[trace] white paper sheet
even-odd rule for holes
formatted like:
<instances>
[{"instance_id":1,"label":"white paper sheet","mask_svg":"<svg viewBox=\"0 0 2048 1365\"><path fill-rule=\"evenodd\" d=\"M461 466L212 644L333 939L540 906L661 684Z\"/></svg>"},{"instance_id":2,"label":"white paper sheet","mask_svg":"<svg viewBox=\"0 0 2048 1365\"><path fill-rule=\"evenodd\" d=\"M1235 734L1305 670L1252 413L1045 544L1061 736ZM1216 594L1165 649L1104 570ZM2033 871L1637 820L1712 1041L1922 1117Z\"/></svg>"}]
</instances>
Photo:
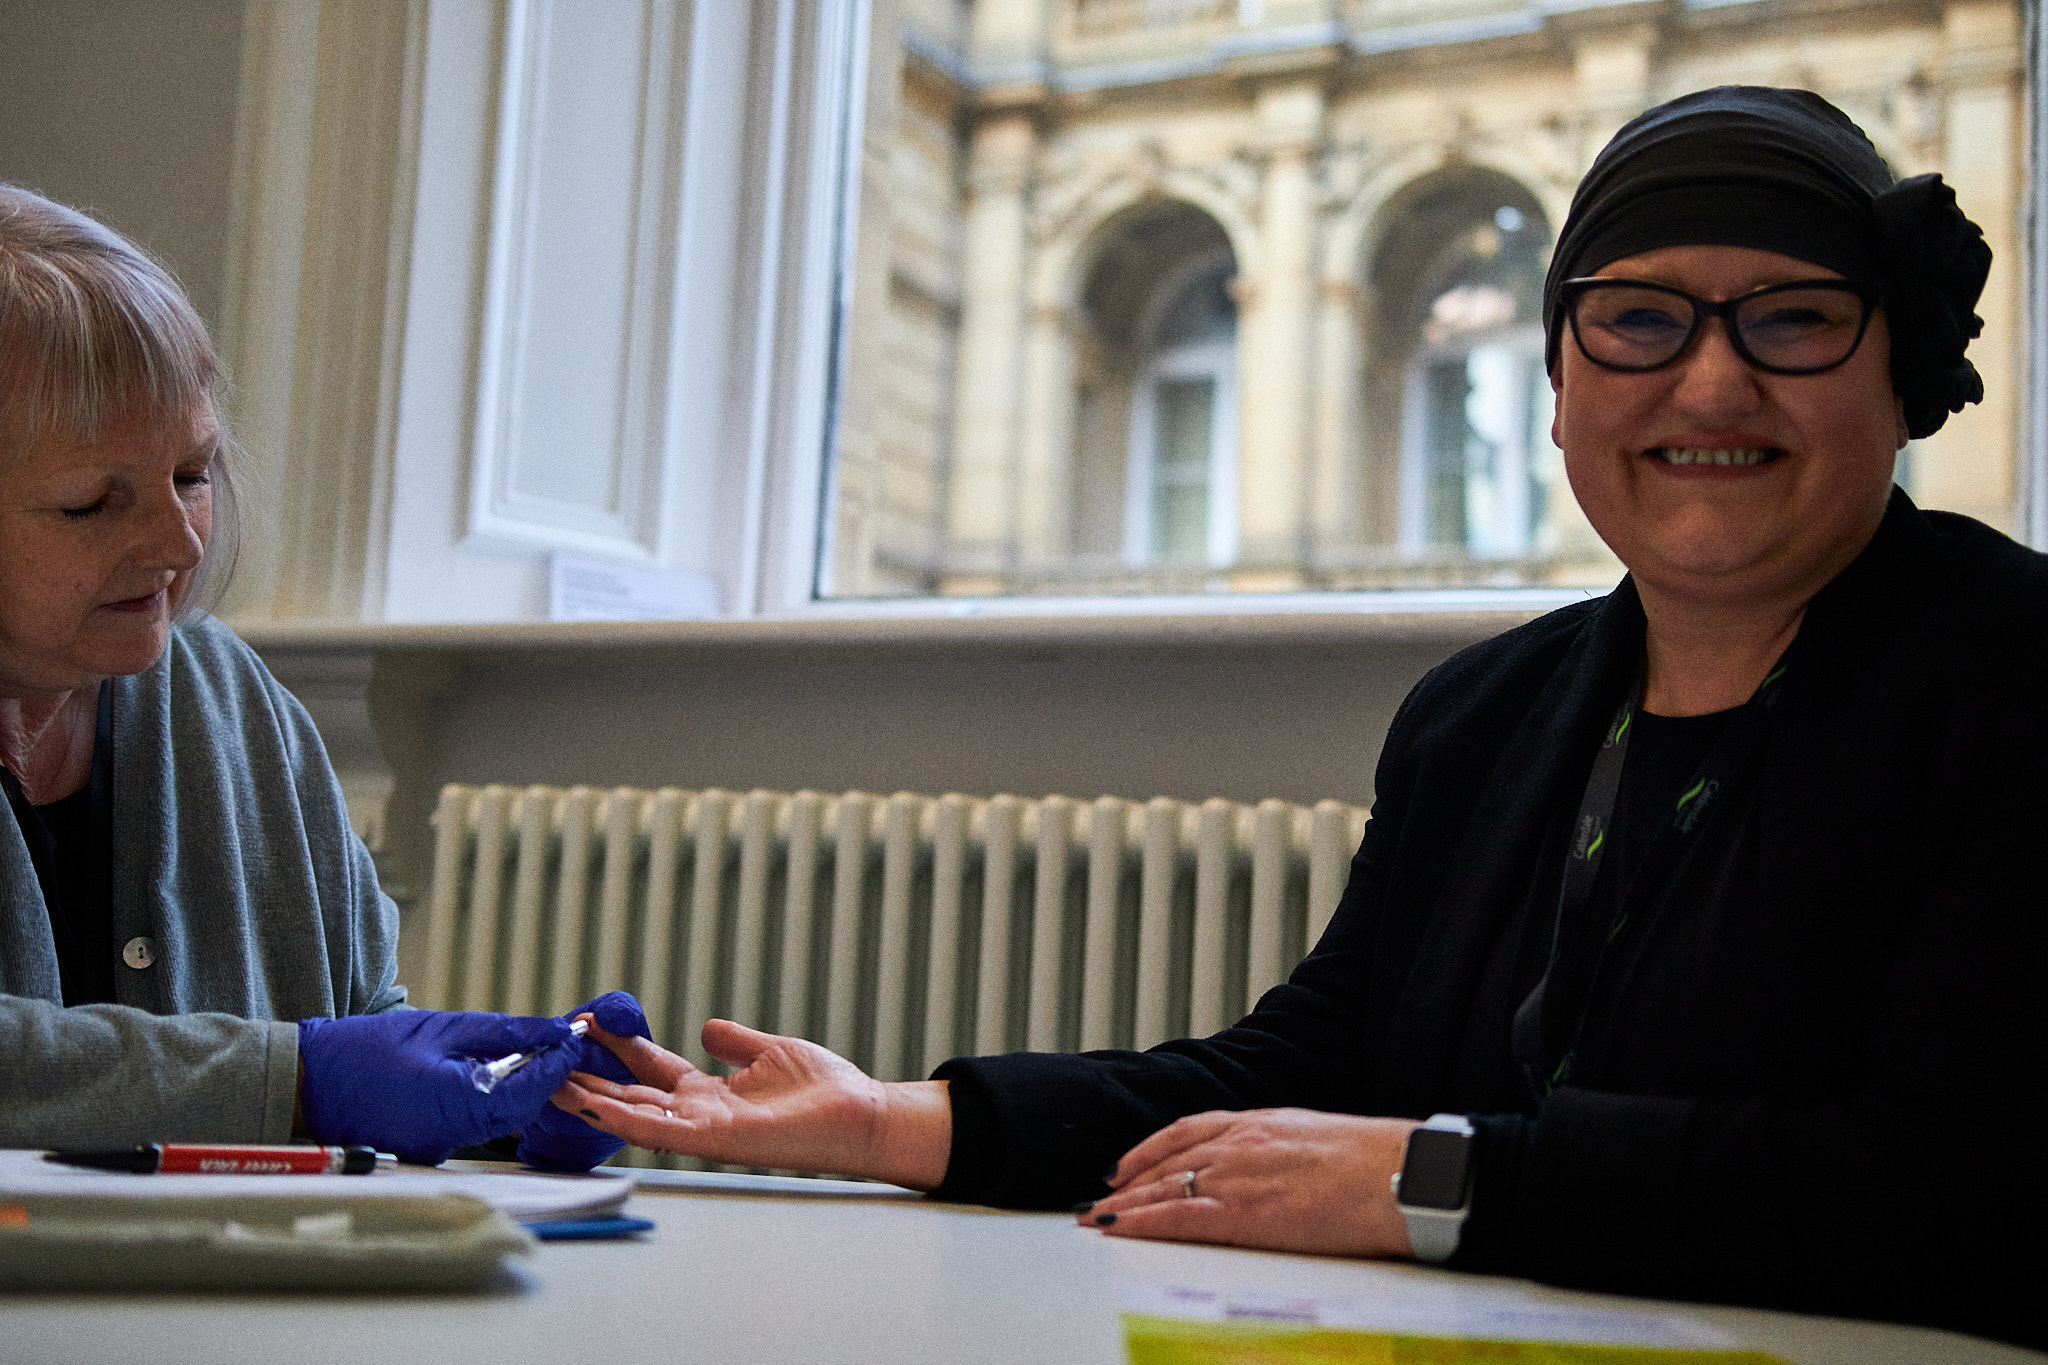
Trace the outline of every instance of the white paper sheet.
<instances>
[{"instance_id":1,"label":"white paper sheet","mask_svg":"<svg viewBox=\"0 0 2048 1365\"><path fill-rule=\"evenodd\" d=\"M1731 1336L1699 1322L1670 1315L1561 1305L1534 1301L1501 1303L1499 1295L1366 1298L1298 1297L1267 1293L1237 1293L1125 1282L1119 1289L1123 1312L1155 1317L1214 1322L1267 1322L1422 1337L1490 1341L1535 1341L1690 1349L1724 1349L1736 1344Z\"/></svg>"},{"instance_id":2,"label":"white paper sheet","mask_svg":"<svg viewBox=\"0 0 2048 1365\"><path fill-rule=\"evenodd\" d=\"M87 1195L159 1200L193 1197L309 1196L346 1197L465 1195L484 1201L515 1219L533 1221L576 1216L604 1216L618 1209L633 1190L632 1179L616 1174L546 1175L507 1164L503 1171L480 1170L486 1163L464 1163L461 1170L442 1170L380 1161L377 1171L362 1175L285 1175L137 1174L92 1170L42 1161L40 1152L0 1148L0 1197Z\"/></svg>"}]
</instances>

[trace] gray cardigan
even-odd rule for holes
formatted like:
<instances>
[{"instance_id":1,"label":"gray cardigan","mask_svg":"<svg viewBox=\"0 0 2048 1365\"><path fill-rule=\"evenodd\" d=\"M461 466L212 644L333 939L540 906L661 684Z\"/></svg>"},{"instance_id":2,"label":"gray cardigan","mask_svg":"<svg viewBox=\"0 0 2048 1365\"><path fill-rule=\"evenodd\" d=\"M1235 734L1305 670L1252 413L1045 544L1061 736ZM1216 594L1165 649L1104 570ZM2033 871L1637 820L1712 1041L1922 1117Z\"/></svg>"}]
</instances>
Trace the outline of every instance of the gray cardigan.
<instances>
[{"instance_id":1,"label":"gray cardigan","mask_svg":"<svg viewBox=\"0 0 2048 1365\"><path fill-rule=\"evenodd\" d=\"M114 680L113 929L116 946L146 938L154 955L147 966L117 965L117 1004L64 1008L51 926L26 845L13 819L0 819L0 1146L117 1145L164 1139L279 1142L289 1139L297 1073L297 1019L400 1009L406 992L395 984L396 908L379 890L368 854L351 830L340 791L309 716L247 646L216 620L203 618L173 629L165 656L142 674Z\"/></svg>"}]
</instances>

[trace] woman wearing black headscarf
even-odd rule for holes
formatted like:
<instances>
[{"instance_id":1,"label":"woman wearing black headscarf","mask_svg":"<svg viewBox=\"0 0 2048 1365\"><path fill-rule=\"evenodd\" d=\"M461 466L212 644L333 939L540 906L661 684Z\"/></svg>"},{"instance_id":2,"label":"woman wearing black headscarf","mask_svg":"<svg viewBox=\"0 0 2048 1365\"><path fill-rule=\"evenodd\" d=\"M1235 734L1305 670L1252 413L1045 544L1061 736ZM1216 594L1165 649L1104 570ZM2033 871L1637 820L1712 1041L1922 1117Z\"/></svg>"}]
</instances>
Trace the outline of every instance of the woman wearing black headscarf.
<instances>
[{"instance_id":1,"label":"woman wearing black headscarf","mask_svg":"<svg viewBox=\"0 0 2048 1365\"><path fill-rule=\"evenodd\" d=\"M638 1143L733 1161L873 1174L964 1199L1031 1208L1094 1200L1079 1216L1114 1233L1362 1255L1409 1255L1587 1287L1913 1319L2038 1341L2045 1027L2038 1008L2048 847L2033 826L2048 771L2048 708L2034 695L2048 659L2048 561L1965 517L1919 511L1890 481L1897 449L1982 393L1965 353L1990 253L1937 176L1895 179L1848 118L1807 92L1728 87L1670 102L1629 124L1598 159L1577 193L1544 294L1558 443L1587 516L1631 571L1616 591L1460 653L1417 685L1387 735L1372 818L1340 907L1316 950L1233 1029L1147 1051L958 1059L921 1084L879 1085L816 1046L713 1020L705 1045L742 1069L721 1081L640 1040L616 1046L643 1086L575 1081L566 1090L597 1124Z\"/></svg>"}]
</instances>

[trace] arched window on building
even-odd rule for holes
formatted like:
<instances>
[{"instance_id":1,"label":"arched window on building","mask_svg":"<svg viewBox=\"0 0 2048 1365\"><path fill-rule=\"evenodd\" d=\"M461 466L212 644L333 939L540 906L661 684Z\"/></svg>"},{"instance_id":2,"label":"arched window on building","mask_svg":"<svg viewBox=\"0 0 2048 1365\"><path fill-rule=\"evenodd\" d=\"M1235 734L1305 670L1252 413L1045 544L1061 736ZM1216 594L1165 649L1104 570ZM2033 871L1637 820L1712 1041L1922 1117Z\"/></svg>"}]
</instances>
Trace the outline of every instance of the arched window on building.
<instances>
[{"instance_id":1,"label":"arched window on building","mask_svg":"<svg viewBox=\"0 0 2048 1365\"><path fill-rule=\"evenodd\" d=\"M1236 318L1227 286L1234 273L1234 261L1227 248L1184 262L1159 288L1139 334L1151 340L1133 389L1127 462L1124 547L1125 559L1134 566L1152 563L1229 565L1236 557Z\"/></svg>"},{"instance_id":2,"label":"arched window on building","mask_svg":"<svg viewBox=\"0 0 2048 1365\"><path fill-rule=\"evenodd\" d=\"M1235 257L1220 226L1208 214L1181 201L1157 201L1128 211L1105 227L1084 287L1083 302L1091 336L1078 373L1075 508L1078 550L1102 558L1117 557L1131 570L1220 567L1235 559L1237 490L1236 309L1228 287L1236 272Z\"/></svg>"},{"instance_id":3,"label":"arched window on building","mask_svg":"<svg viewBox=\"0 0 2048 1365\"><path fill-rule=\"evenodd\" d=\"M1382 238L1373 273L1381 310L1382 364L1399 374L1400 411L1397 540L1404 558L1422 561L1525 561L1546 559L1558 550L1560 500L1570 502L1559 455L1549 438L1552 398L1542 363L1541 288L1550 243L1548 226L1531 193L1512 180L1492 171L1473 168L1435 175L1404 196Z\"/></svg>"}]
</instances>

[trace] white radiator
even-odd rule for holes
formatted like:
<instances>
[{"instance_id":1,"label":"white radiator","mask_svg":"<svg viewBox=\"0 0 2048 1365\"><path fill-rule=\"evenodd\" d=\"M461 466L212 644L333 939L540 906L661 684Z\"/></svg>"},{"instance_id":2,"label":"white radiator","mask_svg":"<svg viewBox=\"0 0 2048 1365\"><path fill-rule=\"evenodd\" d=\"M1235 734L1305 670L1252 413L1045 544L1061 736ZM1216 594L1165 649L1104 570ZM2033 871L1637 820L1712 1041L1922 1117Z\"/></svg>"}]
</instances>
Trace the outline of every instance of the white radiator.
<instances>
[{"instance_id":1,"label":"white radiator","mask_svg":"<svg viewBox=\"0 0 2048 1365\"><path fill-rule=\"evenodd\" d=\"M950 1055L1141 1046L1226 1027L1304 955L1335 909L1368 813L1350 805L1093 799L700 791L448 785L441 791L429 913L428 973L413 997L421 1005L556 1014L606 989L626 988L644 1003L657 1040L705 1065L696 1031L713 1015L817 1040L886 1080L921 1077Z\"/></svg>"}]
</instances>

